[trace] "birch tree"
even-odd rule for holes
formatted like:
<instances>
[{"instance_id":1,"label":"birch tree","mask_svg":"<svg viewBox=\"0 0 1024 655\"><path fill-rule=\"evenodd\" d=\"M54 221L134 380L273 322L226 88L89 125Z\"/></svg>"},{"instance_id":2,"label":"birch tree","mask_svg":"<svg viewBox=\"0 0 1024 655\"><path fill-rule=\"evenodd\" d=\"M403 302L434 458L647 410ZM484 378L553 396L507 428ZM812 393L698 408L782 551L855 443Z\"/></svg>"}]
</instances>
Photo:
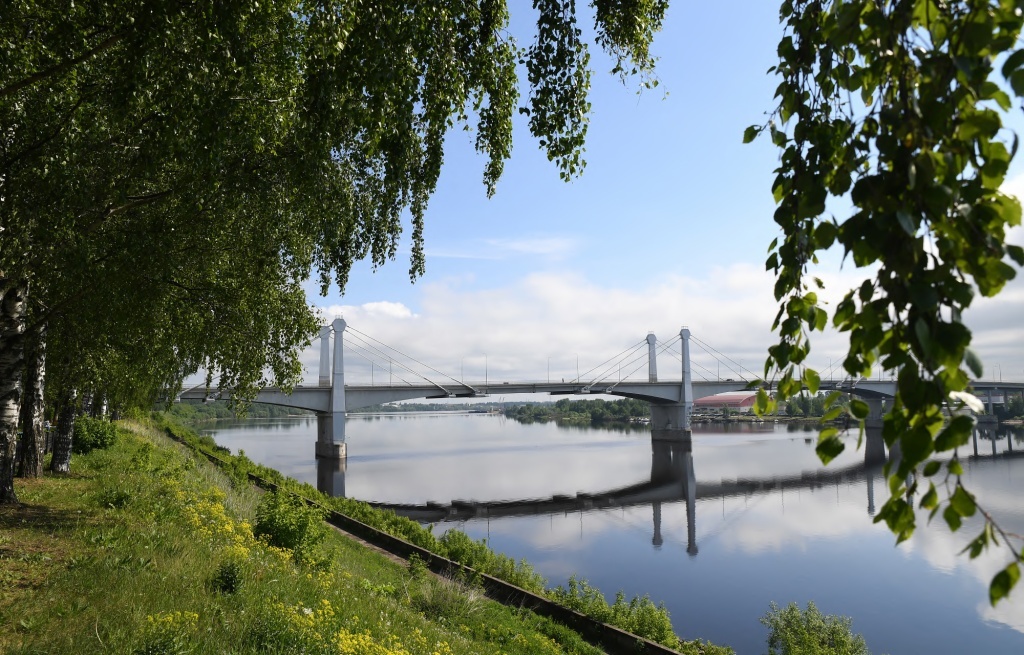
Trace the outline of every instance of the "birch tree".
<instances>
[{"instance_id":1,"label":"birch tree","mask_svg":"<svg viewBox=\"0 0 1024 655\"><path fill-rule=\"evenodd\" d=\"M532 131L564 178L580 173L587 122L589 59L573 0L534 0L537 31L525 49L507 32L508 10L505 0L375 1L228 0L224 2L17 0L0 5L0 287L4 300L0 336L0 503L15 500L10 479L23 356L21 335L47 329L50 368L94 353L60 344L86 344L108 354L129 352L132 335L191 364L206 364L243 393L260 385L267 366L284 385L296 377L298 349L313 335L314 319L298 285L308 278L345 287L352 262L368 258L377 267L395 256L406 213L412 230L411 278L423 273L423 220L442 165L444 135L456 125L475 128L477 149L484 155L483 190L492 195L511 149L512 116L519 105L518 60L525 60L530 94L523 104ZM596 42L614 56L617 72L648 79L654 62L648 49L668 4L658 0L594 0ZM29 288L43 311L27 324L22 304ZM62 376L68 389L83 373L69 369ZM150 363L170 367L162 357Z\"/></svg>"}]
</instances>

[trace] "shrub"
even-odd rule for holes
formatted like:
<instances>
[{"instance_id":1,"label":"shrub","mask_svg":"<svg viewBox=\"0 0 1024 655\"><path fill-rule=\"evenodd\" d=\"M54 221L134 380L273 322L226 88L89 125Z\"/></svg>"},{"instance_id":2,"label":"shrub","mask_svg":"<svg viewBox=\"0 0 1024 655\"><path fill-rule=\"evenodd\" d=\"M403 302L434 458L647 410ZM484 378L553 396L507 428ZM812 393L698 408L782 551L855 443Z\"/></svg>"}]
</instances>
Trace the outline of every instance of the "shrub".
<instances>
[{"instance_id":1,"label":"shrub","mask_svg":"<svg viewBox=\"0 0 1024 655\"><path fill-rule=\"evenodd\" d=\"M681 642L673 630L670 617L664 605L657 605L647 596L635 597L627 603L621 590L617 595L614 604L609 605L600 590L591 586L584 580L571 576L567 588L560 586L548 592L548 596L557 603L600 621L605 622L637 635L673 648L678 648Z\"/></svg>"},{"instance_id":2,"label":"shrub","mask_svg":"<svg viewBox=\"0 0 1024 655\"><path fill-rule=\"evenodd\" d=\"M318 546L326 538L328 529L324 523L325 511L315 506L308 505L299 498L287 492L267 492L262 498L256 510L256 524L253 533L258 537L266 537L271 545L291 550L297 562L304 563L314 562Z\"/></svg>"},{"instance_id":3,"label":"shrub","mask_svg":"<svg viewBox=\"0 0 1024 655\"><path fill-rule=\"evenodd\" d=\"M113 423L104 419L93 418L88 416L79 416L75 421L72 449L75 454L84 454L96 449L107 449L116 442L116 429Z\"/></svg>"},{"instance_id":4,"label":"shrub","mask_svg":"<svg viewBox=\"0 0 1024 655\"><path fill-rule=\"evenodd\" d=\"M808 602L807 609L802 611L794 602L782 609L772 602L771 610L759 620L769 628L768 645L770 655L870 655L863 637L851 631L852 619L848 617L822 614L812 602Z\"/></svg>"},{"instance_id":5,"label":"shrub","mask_svg":"<svg viewBox=\"0 0 1024 655\"><path fill-rule=\"evenodd\" d=\"M236 592L241 584L241 567L236 561L228 560L219 565L210 583L211 588L217 593L228 594L232 594Z\"/></svg>"}]
</instances>

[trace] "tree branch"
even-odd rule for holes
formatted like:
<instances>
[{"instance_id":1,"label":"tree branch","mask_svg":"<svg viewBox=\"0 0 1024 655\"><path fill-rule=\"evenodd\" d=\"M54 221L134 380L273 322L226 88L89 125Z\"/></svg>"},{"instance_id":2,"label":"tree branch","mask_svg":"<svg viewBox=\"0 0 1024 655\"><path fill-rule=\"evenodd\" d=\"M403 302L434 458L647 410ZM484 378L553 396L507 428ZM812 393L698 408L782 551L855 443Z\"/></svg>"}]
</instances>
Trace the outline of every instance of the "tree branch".
<instances>
[{"instance_id":1,"label":"tree branch","mask_svg":"<svg viewBox=\"0 0 1024 655\"><path fill-rule=\"evenodd\" d=\"M17 92L22 89L49 77L62 74L81 63L101 53L114 46L128 34L127 28L112 35L91 49L79 56L33 74L15 83L0 89L0 99Z\"/></svg>"}]
</instances>

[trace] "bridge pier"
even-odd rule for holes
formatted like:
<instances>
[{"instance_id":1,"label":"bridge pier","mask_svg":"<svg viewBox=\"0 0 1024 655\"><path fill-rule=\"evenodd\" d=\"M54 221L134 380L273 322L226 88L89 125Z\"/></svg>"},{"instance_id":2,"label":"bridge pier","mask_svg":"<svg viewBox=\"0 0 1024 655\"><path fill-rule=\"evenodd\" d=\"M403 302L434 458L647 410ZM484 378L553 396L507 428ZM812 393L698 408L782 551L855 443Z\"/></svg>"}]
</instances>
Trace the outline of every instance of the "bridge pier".
<instances>
[{"instance_id":1,"label":"bridge pier","mask_svg":"<svg viewBox=\"0 0 1024 655\"><path fill-rule=\"evenodd\" d=\"M335 459L345 459L347 455L347 445L345 441L345 397L344 378L343 333L347 325L343 318L333 320L334 346L329 412L316 414L318 426L315 452L316 458ZM328 332L321 330L321 386L323 382L328 349L324 347Z\"/></svg>"},{"instance_id":2,"label":"bridge pier","mask_svg":"<svg viewBox=\"0 0 1024 655\"><path fill-rule=\"evenodd\" d=\"M317 490L332 497L346 497L345 481L347 466L347 460L343 458L317 458Z\"/></svg>"},{"instance_id":3,"label":"bridge pier","mask_svg":"<svg viewBox=\"0 0 1024 655\"><path fill-rule=\"evenodd\" d=\"M866 402L869 408L869 413L865 421L865 429L879 429L883 427L884 413L883 400L880 398L862 398L863 401Z\"/></svg>"}]
</instances>

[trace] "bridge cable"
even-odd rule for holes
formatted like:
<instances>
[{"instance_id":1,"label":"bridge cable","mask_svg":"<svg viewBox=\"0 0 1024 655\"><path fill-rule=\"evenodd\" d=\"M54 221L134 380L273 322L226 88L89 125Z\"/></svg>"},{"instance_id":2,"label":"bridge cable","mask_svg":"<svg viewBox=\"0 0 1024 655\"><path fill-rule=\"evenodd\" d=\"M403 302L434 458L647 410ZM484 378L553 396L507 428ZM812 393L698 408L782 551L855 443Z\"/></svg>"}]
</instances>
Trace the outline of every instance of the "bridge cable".
<instances>
[{"instance_id":1,"label":"bridge cable","mask_svg":"<svg viewBox=\"0 0 1024 655\"><path fill-rule=\"evenodd\" d=\"M620 362L620 369L622 364L628 366L638 361L641 362L640 366L628 372L625 378L620 377L616 383L608 388L613 388L625 380L628 380L631 375L642 368L646 362L649 364L649 354L645 349L629 360ZM590 384L594 384L610 376L610 372L603 377L598 379ZM640 345L641 347L647 344L645 339Z\"/></svg>"},{"instance_id":2,"label":"bridge cable","mask_svg":"<svg viewBox=\"0 0 1024 655\"><path fill-rule=\"evenodd\" d=\"M429 365L422 362L407 354L360 331L349 325L348 329L358 334L367 339L379 344L420 365L444 377L461 386L471 390L475 393L479 393L479 391L471 386ZM440 388L447 393L450 393L438 383L420 374L423 379Z\"/></svg>"},{"instance_id":3,"label":"bridge cable","mask_svg":"<svg viewBox=\"0 0 1024 655\"><path fill-rule=\"evenodd\" d=\"M740 379L745 381L745 376L730 366L729 362L722 359L723 358L718 357L706 348L701 343L696 343L697 347L701 349L704 353L708 355L718 364L719 368L718 372L715 375L717 380L721 382L720 367L724 362L726 365L727 371L737 375Z\"/></svg>"},{"instance_id":4,"label":"bridge cable","mask_svg":"<svg viewBox=\"0 0 1024 655\"><path fill-rule=\"evenodd\" d=\"M649 362L645 361L641 361L640 365L628 373L625 379L627 379L633 374L642 369L645 365L649 366ZM606 391L613 389L620 384L621 384L622 380L620 380L606 389Z\"/></svg>"},{"instance_id":5,"label":"bridge cable","mask_svg":"<svg viewBox=\"0 0 1024 655\"><path fill-rule=\"evenodd\" d=\"M386 358L391 362L406 370L413 375L421 378L427 381L429 385L435 386L442 390L448 396L454 395L442 386L416 371L405 364L400 360L389 358L387 354L366 341L356 334L353 334L351 339L345 341L356 341L360 343L362 347L367 348ZM399 376L408 386L414 386L409 382Z\"/></svg>"},{"instance_id":6,"label":"bridge cable","mask_svg":"<svg viewBox=\"0 0 1024 655\"><path fill-rule=\"evenodd\" d=\"M575 380L577 384L581 383L581 379L586 376L588 376L596 370L599 369L609 363L617 360L625 355L634 351L639 347L646 343L646 340L643 340L627 348L621 352L617 354L577 376Z\"/></svg>"},{"instance_id":7,"label":"bridge cable","mask_svg":"<svg viewBox=\"0 0 1024 655\"><path fill-rule=\"evenodd\" d=\"M691 367L699 368L706 372L709 376L706 376L698 372L696 373L703 381L710 382L712 378L717 378L716 374L712 372L707 368L691 357L690 361ZM682 364L682 355L673 350L666 351L675 358L674 359ZM695 372L691 369L691 376ZM674 340L669 344L674 345ZM681 338L677 338L681 344Z\"/></svg>"},{"instance_id":8,"label":"bridge cable","mask_svg":"<svg viewBox=\"0 0 1024 655\"><path fill-rule=\"evenodd\" d=\"M760 379L758 375L748 370L744 366L700 339L691 333L691 339L698 345L714 357L714 353L720 356L729 362L737 366L742 371L749 375L755 380ZM743 381L747 381L743 374L729 367L732 372L737 374Z\"/></svg>"},{"instance_id":9,"label":"bridge cable","mask_svg":"<svg viewBox=\"0 0 1024 655\"><path fill-rule=\"evenodd\" d=\"M691 365L701 369L707 373L707 376L697 373L703 381L709 382L713 379L717 380L720 376L710 370L691 357L690 361ZM668 351L678 362L682 363L682 358L681 354L674 351ZM690 374L693 374L692 369ZM718 360L712 356L713 359Z\"/></svg>"},{"instance_id":10,"label":"bridge cable","mask_svg":"<svg viewBox=\"0 0 1024 655\"><path fill-rule=\"evenodd\" d=\"M761 376L751 371L738 362L727 355L719 351L712 346L693 335L690 337L695 340L699 345L716 353L741 369L741 371L749 375L755 380L759 380ZM742 379L743 375L738 373Z\"/></svg>"},{"instance_id":11,"label":"bridge cable","mask_svg":"<svg viewBox=\"0 0 1024 655\"><path fill-rule=\"evenodd\" d=\"M627 362L623 362L628 366L634 362L641 361L640 365L628 372L625 378L621 377L615 383L608 387L605 391L613 389L624 381L628 380L632 375L644 367L645 364L649 366L649 352L643 352ZM674 344L675 338L666 343L662 342L660 343L660 350L656 350L655 356L663 353ZM656 342L656 349L659 344ZM590 384L595 384L598 380ZM641 342L642 346L645 342Z\"/></svg>"},{"instance_id":12,"label":"bridge cable","mask_svg":"<svg viewBox=\"0 0 1024 655\"><path fill-rule=\"evenodd\" d=\"M623 363L629 364L635 361L637 351L646 345L646 341L638 343L628 350L621 353L586 372L588 374L607 364L609 365L600 371L586 386L591 386L611 376L617 370L616 365L620 371ZM625 359L630 357L634 358L625 363Z\"/></svg>"},{"instance_id":13,"label":"bridge cable","mask_svg":"<svg viewBox=\"0 0 1024 655\"><path fill-rule=\"evenodd\" d=\"M375 359L369 359L362 353L367 353L367 350L361 345L350 340L346 340L345 345L362 358L366 359L380 368L384 368L383 363L378 361ZM400 381L401 381L408 386L413 386L413 383L408 381L399 373L395 373L392 368L389 368L389 376L398 377ZM395 362L392 360L388 360L399 365L400 367L408 369L407 367L403 366L401 362Z\"/></svg>"},{"instance_id":14,"label":"bridge cable","mask_svg":"<svg viewBox=\"0 0 1024 655\"><path fill-rule=\"evenodd\" d=\"M479 393L479 390L419 360L385 343L378 340L367 334L350 327L348 328L369 340L373 341L390 350L426 368L439 374L457 384L461 386L469 389L475 393ZM417 375L435 386L444 389L440 384L432 380L427 376L417 373Z\"/></svg>"},{"instance_id":15,"label":"bridge cable","mask_svg":"<svg viewBox=\"0 0 1024 655\"><path fill-rule=\"evenodd\" d=\"M393 386L390 378L396 377L407 386L413 386L413 383L406 379L401 374L401 369L396 373L392 367L388 367L389 381L389 386ZM364 359L368 358L363 354L368 352L361 345L346 342L346 347L352 348L350 349ZM384 369L384 363L375 359L371 359L371 365Z\"/></svg>"},{"instance_id":16,"label":"bridge cable","mask_svg":"<svg viewBox=\"0 0 1024 655\"><path fill-rule=\"evenodd\" d=\"M405 364L400 360L393 358L388 358L388 362L392 365L389 369L389 374L399 378L406 386L414 386L415 382L409 381L400 374L394 372L393 367L396 366L408 372L417 377L427 379ZM387 357L387 353L383 353L372 345L360 339L359 337L353 336L353 338L345 341L351 344L353 350L358 349L365 352L368 348L383 357ZM441 387L428 380L426 381L431 385ZM382 369L384 363L377 363ZM443 391L448 392L442 388Z\"/></svg>"}]
</instances>

